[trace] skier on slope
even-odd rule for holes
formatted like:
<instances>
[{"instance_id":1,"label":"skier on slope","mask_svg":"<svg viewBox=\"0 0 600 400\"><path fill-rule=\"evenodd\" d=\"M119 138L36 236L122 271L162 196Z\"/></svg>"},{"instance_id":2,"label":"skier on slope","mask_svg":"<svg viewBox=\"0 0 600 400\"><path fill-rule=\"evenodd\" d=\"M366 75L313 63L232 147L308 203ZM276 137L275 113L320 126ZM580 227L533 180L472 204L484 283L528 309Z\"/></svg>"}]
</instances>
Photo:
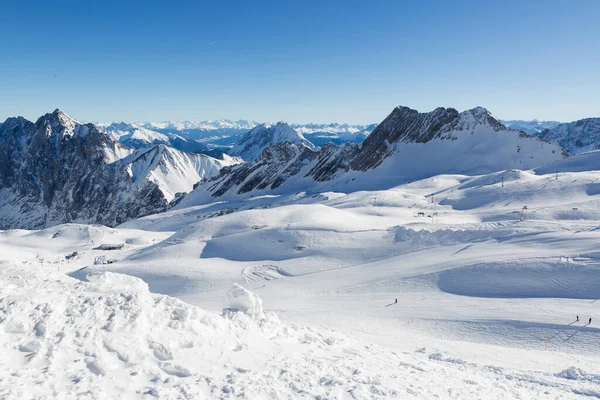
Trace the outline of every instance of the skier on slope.
<instances>
[{"instance_id":1,"label":"skier on slope","mask_svg":"<svg viewBox=\"0 0 600 400\"><path fill-rule=\"evenodd\" d=\"M397 297L395 300L395 304L399 303L398 302ZM591 321L591 319L589 320ZM591 323L592 322L590 322L590 323Z\"/></svg>"},{"instance_id":2,"label":"skier on slope","mask_svg":"<svg viewBox=\"0 0 600 400\"><path fill-rule=\"evenodd\" d=\"M576 319L577 323L579 321L579 317L577 314Z\"/></svg>"},{"instance_id":3,"label":"skier on slope","mask_svg":"<svg viewBox=\"0 0 600 400\"><path fill-rule=\"evenodd\" d=\"M589 319L589 323L587 324L591 325L592 320L591 316Z\"/></svg>"}]
</instances>

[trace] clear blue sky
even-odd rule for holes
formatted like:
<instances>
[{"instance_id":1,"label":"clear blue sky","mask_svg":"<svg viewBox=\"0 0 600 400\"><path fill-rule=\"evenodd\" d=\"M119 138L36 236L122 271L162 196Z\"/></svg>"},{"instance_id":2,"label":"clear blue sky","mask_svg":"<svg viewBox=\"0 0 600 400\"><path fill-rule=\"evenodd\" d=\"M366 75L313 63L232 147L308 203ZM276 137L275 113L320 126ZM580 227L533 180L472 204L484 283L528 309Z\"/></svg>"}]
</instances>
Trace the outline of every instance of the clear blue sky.
<instances>
[{"instance_id":1,"label":"clear blue sky","mask_svg":"<svg viewBox=\"0 0 600 400\"><path fill-rule=\"evenodd\" d=\"M59 107L77 119L95 121L239 119L266 121L371 123L380 121L397 105L406 105L426 112L440 105L464 110L481 104L503 119L550 119L566 121L600 115L600 0L444 1L226 1L43 1L3 2L0 35L0 120L19 114L31 119Z\"/></svg>"}]
</instances>

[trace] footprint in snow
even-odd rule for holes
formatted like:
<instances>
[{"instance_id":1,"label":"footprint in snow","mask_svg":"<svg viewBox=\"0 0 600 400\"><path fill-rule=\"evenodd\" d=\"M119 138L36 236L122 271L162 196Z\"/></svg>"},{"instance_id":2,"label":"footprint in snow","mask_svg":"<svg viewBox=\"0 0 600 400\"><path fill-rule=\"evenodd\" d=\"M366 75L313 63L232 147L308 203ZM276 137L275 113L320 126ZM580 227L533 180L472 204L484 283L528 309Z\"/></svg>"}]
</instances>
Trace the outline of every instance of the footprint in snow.
<instances>
[{"instance_id":1,"label":"footprint in snow","mask_svg":"<svg viewBox=\"0 0 600 400\"><path fill-rule=\"evenodd\" d=\"M173 358L172 352L167 348L161 344L155 342L151 342L149 346L153 351L153 355L159 360L161 361L165 361L172 360Z\"/></svg>"},{"instance_id":2,"label":"footprint in snow","mask_svg":"<svg viewBox=\"0 0 600 400\"><path fill-rule=\"evenodd\" d=\"M191 376L192 375L190 371L186 368L182 366L175 365L171 363L161 363L160 368L166 373L170 375L182 378Z\"/></svg>"}]
</instances>

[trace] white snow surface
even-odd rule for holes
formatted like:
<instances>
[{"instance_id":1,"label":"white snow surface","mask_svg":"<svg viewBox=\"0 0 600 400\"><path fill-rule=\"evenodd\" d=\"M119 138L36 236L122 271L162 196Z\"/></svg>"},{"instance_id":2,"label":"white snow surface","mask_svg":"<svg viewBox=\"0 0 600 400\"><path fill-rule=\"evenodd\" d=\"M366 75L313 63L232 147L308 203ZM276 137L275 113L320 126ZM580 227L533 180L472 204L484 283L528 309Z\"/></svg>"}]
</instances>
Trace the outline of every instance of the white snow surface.
<instances>
[{"instance_id":1,"label":"white snow surface","mask_svg":"<svg viewBox=\"0 0 600 400\"><path fill-rule=\"evenodd\" d=\"M216 200L130 221L116 228L69 224L38 231L11 230L0 233L0 398L14 399L31 398L288 398L371 399L390 398L580 399L600 398L600 318L597 300L600 295L600 189L600 175L594 155L582 155L571 165L566 158L558 176L556 164L535 170L510 169L474 175L442 174L381 190L270 193L243 199ZM123 243L123 250L99 250L102 243Z\"/></svg>"}]
</instances>

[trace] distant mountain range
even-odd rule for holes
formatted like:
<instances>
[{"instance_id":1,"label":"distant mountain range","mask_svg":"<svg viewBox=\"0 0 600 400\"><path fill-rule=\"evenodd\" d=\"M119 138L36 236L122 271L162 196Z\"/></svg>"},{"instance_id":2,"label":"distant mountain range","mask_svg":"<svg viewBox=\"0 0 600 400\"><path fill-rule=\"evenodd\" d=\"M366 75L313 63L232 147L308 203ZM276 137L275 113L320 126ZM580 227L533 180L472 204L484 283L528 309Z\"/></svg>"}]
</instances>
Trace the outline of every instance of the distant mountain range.
<instances>
[{"instance_id":1,"label":"distant mountain range","mask_svg":"<svg viewBox=\"0 0 600 400\"><path fill-rule=\"evenodd\" d=\"M0 229L15 228L37 229L66 222L98 223L113 226L133 218L164 211L173 206L203 204L221 197L253 196L262 193L308 191L349 191L387 188L410 181L440 174L475 175L510 169L558 170L562 168L586 168L583 163L594 169L596 154L586 155L561 164L557 162L586 151L600 149L600 118L591 118L564 124L532 121L499 121L486 108L479 107L461 112L451 108L438 108L425 114L406 107L397 107L379 125L307 124L260 124L250 121L233 121L90 124L77 121L58 110L31 122L21 117L11 118L0 124Z\"/></svg>"},{"instance_id":2,"label":"distant mountain range","mask_svg":"<svg viewBox=\"0 0 600 400\"><path fill-rule=\"evenodd\" d=\"M479 107L460 113L452 108L439 108L426 114L406 107L397 107L367 138L361 145L347 143L341 146L330 144L317 151L297 142L286 141L267 148L256 161L224 168L219 176L200 185L181 202L182 206L204 203L223 196L233 197L248 194L258 194L275 190L281 193L305 190L332 190L345 192L367 188L372 189L382 189L421 178L446 173L473 175L508 169L531 169L560 160L567 155L558 144L550 143L516 130L508 129L486 109Z\"/></svg>"},{"instance_id":3,"label":"distant mountain range","mask_svg":"<svg viewBox=\"0 0 600 400\"><path fill-rule=\"evenodd\" d=\"M234 146L252 129L262 124L252 121L244 121L216 120L214 121L192 122L188 121L180 122L139 122L131 123L121 122L96 124L100 129L108 133L121 144L133 148L140 148L155 144L165 144L182 151L206 154L217 157ZM303 136L315 146L319 147L327 143L342 144L346 142L361 143L376 126L376 124L366 125L334 124L286 124Z\"/></svg>"},{"instance_id":4,"label":"distant mountain range","mask_svg":"<svg viewBox=\"0 0 600 400\"><path fill-rule=\"evenodd\" d=\"M551 129L555 127L560 124L560 122L554 121L523 120L522 120L500 120L507 128L519 130L531 135L535 135L541 132L546 129Z\"/></svg>"},{"instance_id":5,"label":"distant mountain range","mask_svg":"<svg viewBox=\"0 0 600 400\"><path fill-rule=\"evenodd\" d=\"M187 121L179 122L166 122L102 123L97 125L117 139L120 143L132 148L146 147L152 144L165 144L183 151L206 154L217 157L237 144L246 133L262 124L255 121L240 120L236 121L226 120L210 120L198 122ZM288 123L292 128L317 147L330 143L340 145L344 143L353 143L360 144L376 128L378 124L357 125L333 123L329 124L308 124ZM528 134L538 136L543 130L550 130L563 123L556 121L518 120L500 120L506 128L520 130Z\"/></svg>"}]
</instances>

